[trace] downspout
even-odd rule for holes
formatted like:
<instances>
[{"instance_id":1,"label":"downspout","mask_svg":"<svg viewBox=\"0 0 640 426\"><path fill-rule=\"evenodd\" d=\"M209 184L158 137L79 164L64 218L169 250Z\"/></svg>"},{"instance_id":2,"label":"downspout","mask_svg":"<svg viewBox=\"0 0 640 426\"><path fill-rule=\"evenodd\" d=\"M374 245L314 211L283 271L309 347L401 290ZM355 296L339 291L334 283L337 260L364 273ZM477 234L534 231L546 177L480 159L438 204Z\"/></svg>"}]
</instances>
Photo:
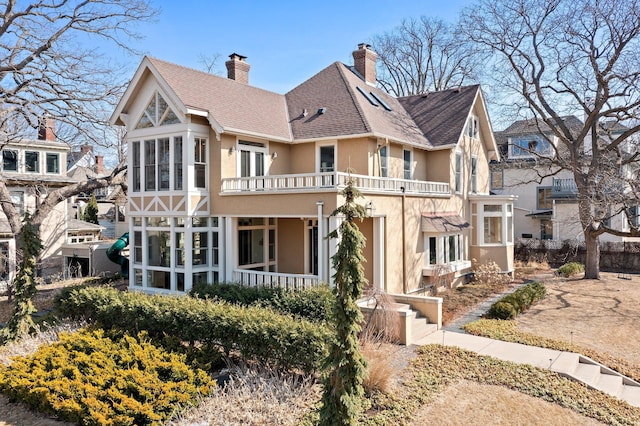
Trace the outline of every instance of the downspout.
<instances>
[{"instance_id":1,"label":"downspout","mask_svg":"<svg viewBox=\"0 0 640 426\"><path fill-rule=\"evenodd\" d=\"M402 195L402 231L401 235L402 241L402 271L403 289L403 293L407 295L408 291L406 276L406 252L405 229L405 202L406 198L405 187L403 186L401 187Z\"/></svg>"}]
</instances>

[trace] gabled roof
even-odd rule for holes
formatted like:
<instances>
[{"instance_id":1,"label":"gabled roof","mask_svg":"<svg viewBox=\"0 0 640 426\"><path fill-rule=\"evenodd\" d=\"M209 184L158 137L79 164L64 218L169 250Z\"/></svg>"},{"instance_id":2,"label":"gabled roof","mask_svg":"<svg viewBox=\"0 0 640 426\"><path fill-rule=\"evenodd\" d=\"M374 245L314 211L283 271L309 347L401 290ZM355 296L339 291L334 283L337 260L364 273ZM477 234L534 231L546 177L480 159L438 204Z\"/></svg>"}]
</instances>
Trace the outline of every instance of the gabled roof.
<instances>
[{"instance_id":1,"label":"gabled roof","mask_svg":"<svg viewBox=\"0 0 640 426\"><path fill-rule=\"evenodd\" d=\"M184 115L193 114L206 116L216 133L227 132L242 135L253 135L277 141L297 142L343 137L372 136L426 149L446 149L456 145L463 134L467 119L477 102L483 102L480 87L476 85L400 98L395 98L368 84L351 67L336 61L283 96L226 78L148 57L145 57L111 118L112 123L118 122L121 113L125 113L138 85L150 72ZM495 150L495 142L492 137L487 142L489 150ZM483 103L484 117L487 121L486 108Z\"/></svg>"},{"instance_id":2,"label":"gabled roof","mask_svg":"<svg viewBox=\"0 0 640 426\"><path fill-rule=\"evenodd\" d=\"M73 218L67 218L67 230L76 232L79 231L100 231L106 229L103 226L80 220Z\"/></svg>"},{"instance_id":3,"label":"gabled roof","mask_svg":"<svg viewBox=\"0 0 640 426\"><path fill-rule=\"evenodd\" d=\"M192 108L204 110L226 131L254 134L282 140L290 140L291 136L288 124L287 110L284 96L218 76L167 62L158 59L147 57L148 61L161 78L167 83L186 108Z\"/></svg>"},{"instance_id":4,"label":"gabled roof","mask_svg":"<svg viewBox=\"0 0 640 426\"><path fill-rule=\"evenodd\" d=\"M464 130L468 118L480 89L480 85L472 85L457 88L398 98L399 103L403 106L423 132L425 136L431 143L433 147L447 146L457 144Z\"/></svg>"},{"instance_id":5,"label":"gabled roof","mask_svg":"<svg viewBox=\"0 0 640 426\"><path fill-rule=\"evenodd\" d=\"M547 124L541 120L533 119L528 119L516 121L504 130L496 133L502 136L514 136L547 133L551 132L551 130ZM570 129L579 131L583 126L583 122L575 116L571 115L571 116L560 117Z\"/></svg>"}]
</instances>

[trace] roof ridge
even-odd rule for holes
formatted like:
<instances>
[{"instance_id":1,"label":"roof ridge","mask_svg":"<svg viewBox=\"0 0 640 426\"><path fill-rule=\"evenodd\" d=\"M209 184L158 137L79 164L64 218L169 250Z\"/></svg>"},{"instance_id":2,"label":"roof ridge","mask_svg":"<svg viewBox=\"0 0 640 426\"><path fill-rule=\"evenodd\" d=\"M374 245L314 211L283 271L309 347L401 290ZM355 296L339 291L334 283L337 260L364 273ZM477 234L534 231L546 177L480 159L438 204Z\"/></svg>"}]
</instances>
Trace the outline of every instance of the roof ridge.
<instances>
[{"instance_id":1,"label":"roof ridge","mask_svg":"<svg viewBox=\"0 0 640 426\"><path fill-rule=\"evenodd\" d=\"M243 87L248 87L254 90L258 90L264 92L280 96L284 96L284 94L279 93L265 89L260 87L247 84L241 83L235 80L194 68L178 64L151 56L144 56L152 62L155 61L175 67L198 73L209 78L214 78L229 82L233 84L243 85Z\"/></svg>"},{"instance_id":2,"label":"roof ridge","mask_svg":"<svg viewBox=\"0 0 640 426\"><path fill-rule=\"evenodd\" d=\"M397 97L396 99L405 99L414 97L419 96L425 96L431 94L440 94L452 91L458 91L467 90L473 88L478 88L482 85L475 83L477 84L463 85L457 87L440 90L436 90L428 91L422 93L416 94Z\"/></svg>"},{"instance_id":3,"label":"roof ridge","mask_svg":"<svg viewBox=\"0 0 640 426\"><path fill-rule=\"evenodd\" d=\"M356 101L355 96L355 92L351 88L346 76L345 71L343 67L347 68L350 70L349 66L339 61L334 62L337 68L342 81L348 92L352 101L365 128L368 132L372 132L372 128L365 115L361 107L359 102Z\"/></svg>"}]
</instances>

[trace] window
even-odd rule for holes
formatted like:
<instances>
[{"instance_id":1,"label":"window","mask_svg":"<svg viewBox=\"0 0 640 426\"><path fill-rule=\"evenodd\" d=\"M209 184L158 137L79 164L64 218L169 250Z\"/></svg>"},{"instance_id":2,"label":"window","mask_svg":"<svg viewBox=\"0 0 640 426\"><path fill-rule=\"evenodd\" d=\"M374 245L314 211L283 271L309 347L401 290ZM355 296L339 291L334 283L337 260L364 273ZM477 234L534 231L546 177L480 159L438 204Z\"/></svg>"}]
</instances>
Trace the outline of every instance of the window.
<instances>
[{"instance_id":1,"label":"window","mask_svg":"<svg viewBox=\"0 0 640 426\"><path fill-rule=\"evenodd\" d=\"M411 150L403 150L403 169L404 179L408 180L413 179L412 166L413 161L412 158L412 154L413 154Z\"/></svg>"},{"instance_id":2,"label":"window","mask_svg":"<svg viewBox=\"0 0 640 426\"><path fill-rule=\"evenodd\" d=\"M185 265L186 261L185 244L185 232L178 232L174 235L176 235L176 247L175 251L176 265L181 266Z\"/></svg>"},{"instance_id":3,"label":"window","mask_svg":"<svg viewBox=\"0 0 640 426\"><path fill-rule=\"evenodd\" d=\"M156 191L156 140L144 140L145 148L145 191Z\"/></svg>"},{"instance_id":4,"label":"window","mask_svg":"<svg viewBox=\"0 0 640 426\"><path fill-rule=\"evenodd\" d=\"M477 191L477 169L478 159L476 156L472 156L471 161L471 191L474 193L478 192Z\"/></svg>"},{"instance_id":5,"label":"window","mask_svg":"<svg viewBox=\"0 0 640 426\"><path fill-rule=\"evenodd\" d=\"M3 171L11 171L18 172L18 152L13 150L2 150L3 158Z\"/></svg>"},{"instance_id":6,"label":"window","mask_svg":"<svg viewBox=\"0 0 640 426\"><path fill-rule=\"evenodd\" d=\"M502 205L484 205L484 244L503 244L502 221Z\"/></svg>"},{"instance_id":7,"label":"window","mask_svg":"<svg viewBox=\"0 0 640 426\"><path fill-rule=\"evenodd\" d=\"M501 204L480 204L479 210L474 204L472 207L472 215L476 216L478 211L480 215L477 222L480 224L477 235L474 233L472 244L479 240L479 245L486 245L507 244L513 242L513 205L509 203Z\"/></svg>"},{"instance_id":8,"label":"window","mask_svg":"<svg viewBox=\"0 0 640 426\"><path fill-rule=\"evenodd\" d=\"M182 148L183 150L182 137L178 136L173 138L174 146L174 190L183 190L183 157Z\"/></svg>"},{"instance_id":9,"label":"window","mask_svg":"<svg viewBox=\"0 0 640 426\"><path fill-rule=\"evenodd\" d=\"M147 270L147 283L148 287L170 290L170 280L171 274L169 271Z\"/></svg>"},{"instance_id":10,"label":"window","mask_svg":"<svg viewBox=\"0 0 640 426\"><path fill-rule=\"evenodd\" d=\"M510 142L511 150L511 157L532 157L536 155L548 155L552 150L551 146L548 140L541 135L526 135L528 136L515 137L511 138Z\"/></svg>"},{"instance_id":11,"label":"window","mask_svg":"<svg viewBox=\"0 0 640 426\"><path fill-rule=\"evenodd\" d=\"M25 151L25 171L32 173L40 173L39 156L39 152L31 151Z\"/></svg>"},{"instance_id":12,"label":"window","mask_svg":"<svg viewBox=\"0 0 640 426\"><path fill-rule=\"evenodd\" d=\"M143 113L135 129L151 128L150 127L179 123L179 119L178 118L161 95L157 92L156 92Z\"/></svg>"},{"instance_id":13,"label":"window","mask_svg":"<svg viewBox=\"0 0 640 426\"><path fill-rule=\"evenodd\" d=\"M456 153L455 156L455 192L459 194L462 190L462 154L460 153Z\"/></svg>"},{"instance_id":14,"label":"window","mask_svg":"<svg viewBox=\"0 0 640 426\"><path fill-rule=\"evenodd\" d=\"M194 155L194 184L196 188L206 188L206 164L207 160L206 143L206 139L196 137L194 140L195 144L194 146L195 150Z\"/></svg>"},{"instance_id":15,"label":"window","mask_svg":"<svg viewBox=\"0 0 640 426\"><path fill-rule=\"evenodd\" d=\"M24 191L10 191L11 200L19 214L23 214L25 210L24 199Z\"/></svg>"},{"instance_id":16,"label":"window","mask_svg":"<svg viewBox=\"0 0 640 426\"><path fill-rule=\"evenodd\" d=\"M59 174L60 172L60 165L59 154L53 153L47 153L46 156L46 172L48 173Z\"/></svg>"},{"instance_id":17,"label":"window","mask_svg":"<svg viewBox=\"0 0 640 426\"><path fill-rule=\"evenodd\" d=\"M9 258L9 241L2 241L0 244L0 281L7 281L9 278L10 267Z\"/></svg>"},{"instance_id":18,"label":"window","mask_svg":"<svg viewBox=\"0 0 640 426\"><path fill-rule=\"evenodd\" d=\"M192 238L192 265L200 265L204 266L208 265L208 232L194 232Z\"/></svg>"},{"instance_id":19,"label":"window","mask_svg":"<svg viewBox=\"0 0 640 426\"><path fill-rule=\"evenodd\" d=\"M537 187L537 209L542 210L547 210L552 209L553 205L553 201L551 197L552 195L552 187Z\"/></svg>"},{"instance_id":20,"label":"window","mask_svg":"<svg viewBox=\"0 0 640 426\"><path fill-rule=\"evenodd\" d=\"M389 161L389 151L388 146L385 145L379 149L380 163L380 176L383 177L388 177L389 175L388 165Z\"/></svg>"},{"instance_id":21,"label":"window","mask_svg":"<svg viewBox=\"0 0 640 426\"><path fill-rule=\"evenodd\" d=\"M477 117L475 116L470 116L468 119L466 131L467 136L471 138L477 139L479 135L479 122Z\"/></svg>"},{"instance_id":22,"label":"window","mask_svg":"<svg viewBox=\"0 0 640 426\"><path fill-rule=\"evenodd\" d=\"M248 269L266 271L275 270L276 258L276 234L275 221L270 219L268 222L263 218L238 218L238 260L239 266Z\"/></svg>"},{"instance_id":23,"label":"window","mask_svg":"<svg viewBox=\"0 0 640 426\"><path fill-rule=\"evenodd\" d=\"M491 189L503 189L504 187L504 170L500 169L501 170L495 170L491 171Z\"/></svg>"},{"instance_id":24,"label":"window","mask_svg":"<svg viewBox=\"0 0 640 426\"><path fill-rule=\"evenodd\" d=\"M132 159L133 175L132 177L133 191L140 191L141 173L140 148L140 141L136 141L132 143Z\"/></svg>"},{"instance_id":25,"label":"window","mask_svg":"<svg viewBox=\"0 0 640 426\"><path fill-rule=\"evenodd\" d=\"M148 266L159 266L170 267L171 243L170 233L165 231L147 231L148 247L147 257L148 257Z\"/></svg>"},{"instance_id":26,"label":"window","mask_svg":"<svg viewBox=\"0 0 640 426\"><path fill-rule=\"evenodd\" d=\"M626 228L628 229L630 223L630 226L634 228L638 228L640 225L640 207L638 206L634 206L627 209L626 210L627 219L628 223Z\"/></svg>"},{"instance_id":27,"label":"window","mask_svg":"<svg viewBox=\"0 0 640 426\"><path fill-rule=\"evenodd\" d=\"M140 231L134 231L133 245L134 249L134 263L141 264L143 255L142 254L142 232Z\"/></svg>"},{"instance_id":28,"label":"window","mask_svg":"<svg viewBox=\"0 0 640 426\"><path fill-rule=\"evenodd\" d=\"M170 189L170 143L169 138L162 138L157 140L158 152L158 182L159 190L166 190Z\"/></svg>"},{"instance_id":29,"label":"window","mask_svg":"<svg viewBox=\"0 0 640 426\"><path fill-rule=\"evenodd\" d=\"M331 172L335 171L335 145L326 145L324 146L320 146L319 151L319 173Z\"/></svg>"},{"instance_id":30,"label":"window","mask_svg":"<svg viewBox=\"0 0 640 426\"><path fill-rule=\"evenodd\" d=\"M437 264L437 250L436 237L429 237L429 265L433 265Z\"/></svg>"},{"instance_id":31,"label":"window","mask_svg":"<svg viewBox=\"0 0 640 426\"><path fill-rule=\"evenodd\" d=\"M553 238L553 225L551 220L547 219L542 219L540 222L540 239L545 240L552 240Z\"/></svg>"},{"instance_id":32,"label":"window","mask_svg":"<svg viewBox=\"0 0 640 426\"><path fill-rule=\"evenodd\" d=\"M264 144L255 142L243 141L239 141L238 146L239 151L237 169L239 171L240 177L258 177L266 175L266 166L267 149ZM246 187L252 190L260 190L264 189L264 179L250 179L245 181Z\"/></svg>"},{"instance_id":33,"label":"window","mask_svg":"<svg viewBox=\"0 0 640 426\"><path fill-rule=\"evenodd\" d=\"M464 259L463 234L449 234L451 235L437 236L427 236L425 242L425 258L430 266L431 265L454 263L466 260Z\"/></svg>"}]
</instances>

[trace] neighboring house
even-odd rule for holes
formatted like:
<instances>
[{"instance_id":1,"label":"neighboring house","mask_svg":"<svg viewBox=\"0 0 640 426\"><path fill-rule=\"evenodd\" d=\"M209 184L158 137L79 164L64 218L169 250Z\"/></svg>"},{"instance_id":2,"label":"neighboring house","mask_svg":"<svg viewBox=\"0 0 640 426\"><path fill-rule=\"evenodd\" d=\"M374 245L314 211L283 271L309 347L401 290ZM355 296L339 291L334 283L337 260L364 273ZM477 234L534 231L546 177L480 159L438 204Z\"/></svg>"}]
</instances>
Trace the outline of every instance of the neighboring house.
<instances>
[{"instance_id":1,"label":"neighboring house","mask_svg":"<svg viewBox=\"0 0 640 426\"><path fill-rule=\"evenodd\" d=\"M66 144L55 141L55 121L49 117L41 126L37 140L25 140L5 143L1 148L2 164L0 175L7 185L13 202L19 212L33 211L41 199L51 190L73 183L75 181L66 175L66 157L69 149ZM39 275L46 276L60 271L62 262L61 248L66 239L66 203L59 203L41 225L40 234L44 247L41 254L41 262L38 266ZM4 214L0 209L0 249L2 261L1 278L4 284L14 277L16 265L16 242Z\"/></svg>"},{"instance_id":2,"label":"neighboring house","mask_svg":"<svg viewBox=\"0 0 640 426\"><path fill-rule=\"evenodd\" d=\"M343 220L330 214L345 201L340 192L350 176L364 196L356 201L366 207L369 217L358 225L366 238L364 273L372 287L396 294L422 293L443 270L459 283L470 270L472 257L482 262L494 260L506 274L513 271L513 196L489 196L489 160L499 158L481 89L478 85L400 98L391 97L375 86L376 54L363 43L354 53L354 67L336 61L283 96L248 85L249 66L244 57L233 53L227 63L228 79L145 56L113 114L111 123L126 126L128 149L128 218L130 230L130 288L152 292L186 292L197 282L226 281L296 286L332 281L331 256L335 255L338 242L324 237Z\"/></svg>"},{"instance_id":3,"label":"neighboring house","mask_svg":"<svg viewBox=\"0 0 640 426\"><path fill-rule=\"evenodd\" d=\"M502 161L491 163L491 192L497 194L511 194L519 196L514 204L514 233L517 238L529 238L547 240L585 240L578 214L577 188L571 171L554 169L545 158L551 158L556 152L554 147L563 148L558 146L558 141L546 124L530 120L521 120L515 122L504 130L495 133ZM608 226L625 231L629 229L626 213L614 214L607 222ZM562 118L569 129L581 129L584 125L576 116L568 116ZM599 241L622 241L630 238L602 234ZM634 208L631 214L637 225L638 209ZM623 130L618 124L618 128L612 130L613 135ZM589 155L589 150L585 148L585 155ZM623 150L630 148L626 145Z\"/></svg>"},{"instance_id":4,"label":"neighboring house","mask_svg":"<svg viewBox=\"0 0 640 426\"><path fill-rule=\"evenodd\" d=\"M62 247L63 262L63 274L64 278L93 276L106 273L113 274L120 271L120 266L108 260L106 252L113 242L106 242L102 241L102 233L106 229L102 226L76 219L70 218L67 222L67 238L65 243Z\"/></svg>"}]
</instances>

